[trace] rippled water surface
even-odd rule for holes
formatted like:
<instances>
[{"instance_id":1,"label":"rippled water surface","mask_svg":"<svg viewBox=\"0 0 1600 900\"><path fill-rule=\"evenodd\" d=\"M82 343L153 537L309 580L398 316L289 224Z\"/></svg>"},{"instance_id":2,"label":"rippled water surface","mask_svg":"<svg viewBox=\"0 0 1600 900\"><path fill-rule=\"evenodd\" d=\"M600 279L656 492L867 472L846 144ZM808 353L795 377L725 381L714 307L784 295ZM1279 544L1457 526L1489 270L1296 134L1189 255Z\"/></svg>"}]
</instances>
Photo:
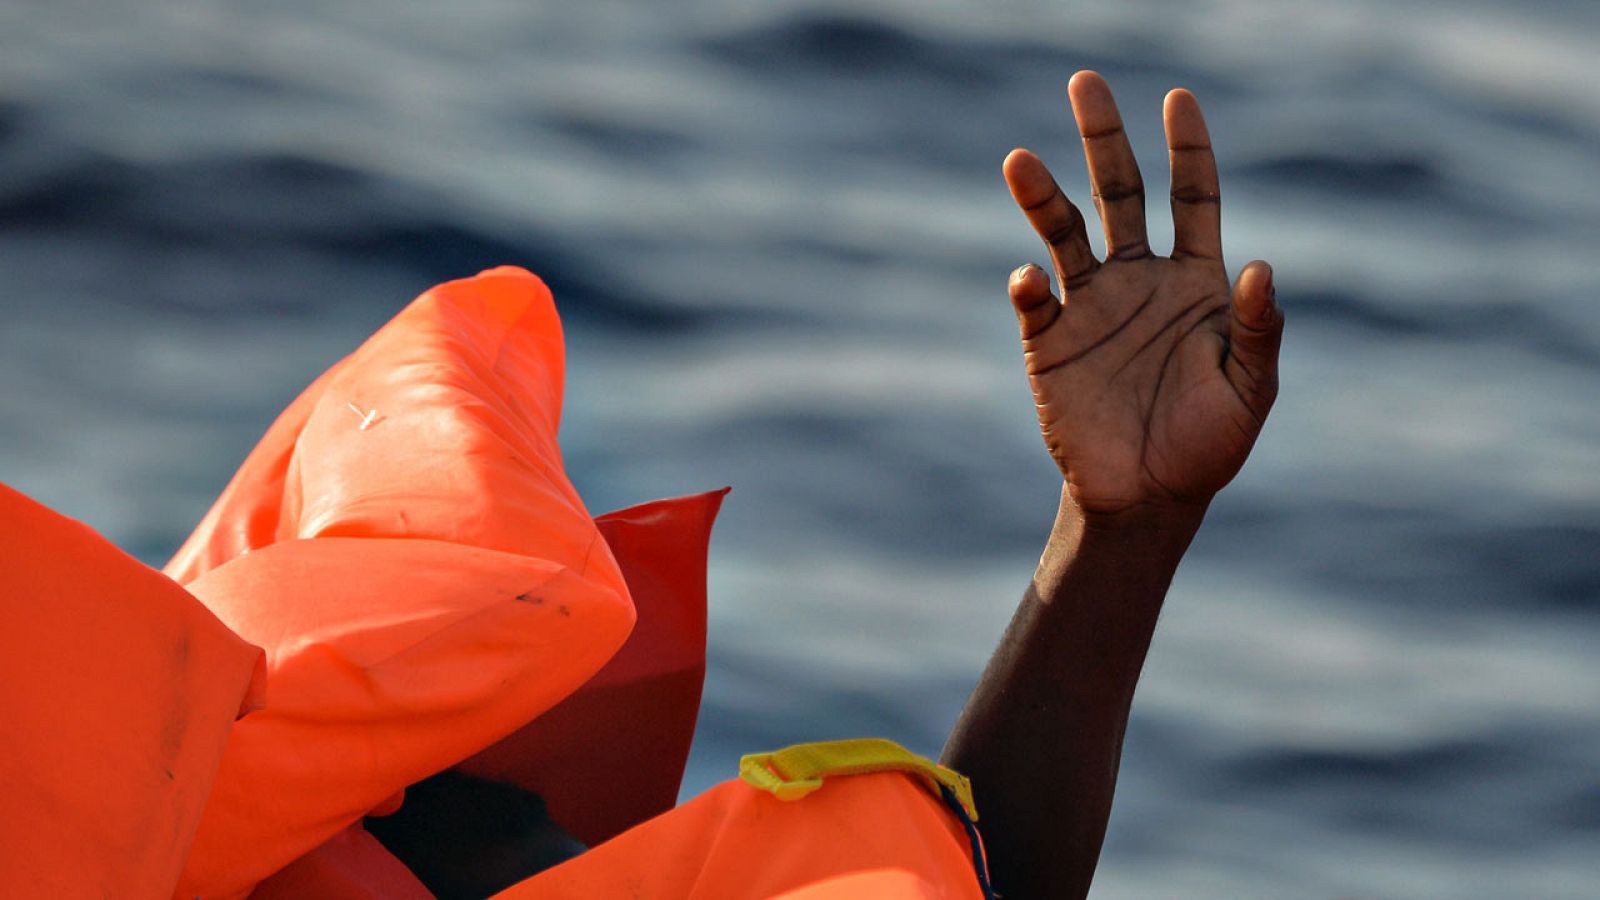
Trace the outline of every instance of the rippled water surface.
<instances>
[{"instance_id":1,"label":"rippled water surface","mask_svg":"<svg viewBox=\"0 0 1600 900\"><path fill-rule=\"evenodd\" d=\"M1600 234L1600 6L1587 2L1490 3L1132 2L1093 4L824 3L522 4L470 0L407 13L388 3L5 4L0 13L0 479L90 523L153 564L171 552L278 409L317 373L429 284L503 262L527 265L552 283L568 325L571 366L564 438L571 474L594 510L732 483L712 558L713 637L707 703L686 789L730 775L738 753L798 740L878 733L934 753L1030 573L1053 512L1056 476L1039 444L1002 286L1007 271L1043 256L998 180L998 160L1019 143L1041 152L1080 200L1088 195L1062 87L1073 69L1095 66L1112 80L1153 190L1164 180L1158 102L1177 83L1202 97L1222 161L1229 260L1271 259L1290 321L1280 404L1248 468L1219 501L1173 588L1137 703L1096 897L1593 897L1600 892L1600 274L1593 251Z\"/></svg>"}]
</instances>

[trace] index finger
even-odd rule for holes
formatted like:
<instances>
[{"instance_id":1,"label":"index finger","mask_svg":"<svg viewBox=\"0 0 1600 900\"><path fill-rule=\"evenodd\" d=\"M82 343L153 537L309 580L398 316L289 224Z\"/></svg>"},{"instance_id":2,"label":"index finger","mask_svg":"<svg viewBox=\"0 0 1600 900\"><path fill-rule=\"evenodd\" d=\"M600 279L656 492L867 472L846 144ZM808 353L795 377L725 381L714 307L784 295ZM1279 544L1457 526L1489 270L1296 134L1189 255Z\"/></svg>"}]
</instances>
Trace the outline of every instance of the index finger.
<instances>
[{"instance_id":1,"label":"index finger","mask_svg":"<svg viewBox=\"0 0 1600 900\"><path fill-rule=\"evenodd\" d=\"M1067 295L1091 278L1098 265L1088 241L1083 217L1062 191L1044 163L1029 151L1019 148L1008 155L1003 166L1003 174L1014 199L1039 235L1047 244L1063 295Z\"/></svg>"}]
</instances>

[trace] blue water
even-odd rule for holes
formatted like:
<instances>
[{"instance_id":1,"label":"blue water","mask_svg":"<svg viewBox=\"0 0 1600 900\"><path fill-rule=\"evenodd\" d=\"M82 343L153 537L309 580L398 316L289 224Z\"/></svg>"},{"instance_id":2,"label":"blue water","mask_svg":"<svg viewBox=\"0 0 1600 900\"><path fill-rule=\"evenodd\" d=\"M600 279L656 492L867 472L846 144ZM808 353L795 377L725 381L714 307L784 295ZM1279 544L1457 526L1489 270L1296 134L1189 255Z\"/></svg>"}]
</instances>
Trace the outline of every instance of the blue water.
<instances>
[{"instance_id":1,"label":"blue water","mask_svg":"<svg viewBox=\"0 0 1600 900\"><path fill-rule=\"evenodd\" d=\"M1213 2L973 5L905 0L534 5L472 0L408 11L380 2L10 3L0 18L0 479L94 525L153 564L173 550L274 414L314 375L429 284L503 262L527 264L554 285L568 325L571 365L564 438L571 474L594 510L732 483L712 555L712 648L706 707L686 789L727 777L739 753L807 739L878 733L934 753L1029 576L1053 512L1057 478L1039 443L1003 290L1006 272L1043 256L998 180L998 162L1013 145L1034 147L1080 199L1088 195L1063 91L1072 70L1096 66L1115 86L1154 196L1163 180L1158 104L1167 86L1188 85L1204 102L1222 162L1229 261L1272 260L1289 320L1280 403L1245 473L1220 498L1173 587L1136 703L1116 808L1094 897L1600 897L1600 266L1600 6L1589 2ZM1154 203L1152 239L1168 237Z\"/></svg>"}]
</instances>

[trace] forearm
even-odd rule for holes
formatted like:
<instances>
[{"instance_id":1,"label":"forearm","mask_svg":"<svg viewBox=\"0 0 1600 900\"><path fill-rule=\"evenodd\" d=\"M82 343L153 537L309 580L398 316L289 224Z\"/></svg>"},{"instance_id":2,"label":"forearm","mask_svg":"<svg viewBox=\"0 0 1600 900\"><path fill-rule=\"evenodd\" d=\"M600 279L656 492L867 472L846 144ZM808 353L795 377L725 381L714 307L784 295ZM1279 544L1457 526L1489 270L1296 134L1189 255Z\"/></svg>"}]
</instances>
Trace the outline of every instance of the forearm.
<instances>
[{"instance_id":1,"label":"forearm","mask_svg":"<svg viewBox=\"0 0 1600 900\"><path fill-rule=\"evenodd\" d=\"M1085 517L1064 493L1061 508L1035 577L946 745L944 762L972 778L997 891L1014 898L1083 897L1087 892L1099 854L1112 799L1132 697L1169 582L1204 513L1204 506L1166 508L1111 518Z\"/></svg>"}]
</instances>

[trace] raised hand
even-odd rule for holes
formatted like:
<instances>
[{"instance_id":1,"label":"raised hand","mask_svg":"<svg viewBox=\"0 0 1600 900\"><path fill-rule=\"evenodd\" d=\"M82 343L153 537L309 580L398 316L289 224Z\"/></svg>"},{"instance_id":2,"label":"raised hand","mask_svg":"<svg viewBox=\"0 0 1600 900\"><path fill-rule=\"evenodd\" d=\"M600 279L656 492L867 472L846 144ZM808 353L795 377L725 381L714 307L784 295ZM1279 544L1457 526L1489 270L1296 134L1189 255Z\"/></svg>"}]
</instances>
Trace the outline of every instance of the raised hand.
<instances>
[{"instance_id":1,"label":"raised hand","mask_svg":"<svg viewBox=\"0 0 1600 900\"><path fill-rule=\"evenodd\" d=\"M1146 236L1143 183L1109 87L1097 73L1082 70L1067 88L1084 146L1096 205L1104 230L1108 258L1097 260L1088 242L1084 219L1037 156L1015 149L1003 163L1010 192L1048 248L1062 299L1057 299L1043 270L1028 264L1012 274L1008 290L1020 322L1026 366L1046 444L1065 477L1068 493L1085 515L1108 515L1177 505L1201 507L1238 472L1257 437L1277 393L1277 361L1283 318L1274 300L1271 268L1259 260L1246 266L1230 290L1222 255L1216 164L1199 104L1187 90L1174 90L1165 97L1164 122L1171 163L1171 201L1176 236L1170 258L1153 255Z\"/></svg>"}]
</instances>

